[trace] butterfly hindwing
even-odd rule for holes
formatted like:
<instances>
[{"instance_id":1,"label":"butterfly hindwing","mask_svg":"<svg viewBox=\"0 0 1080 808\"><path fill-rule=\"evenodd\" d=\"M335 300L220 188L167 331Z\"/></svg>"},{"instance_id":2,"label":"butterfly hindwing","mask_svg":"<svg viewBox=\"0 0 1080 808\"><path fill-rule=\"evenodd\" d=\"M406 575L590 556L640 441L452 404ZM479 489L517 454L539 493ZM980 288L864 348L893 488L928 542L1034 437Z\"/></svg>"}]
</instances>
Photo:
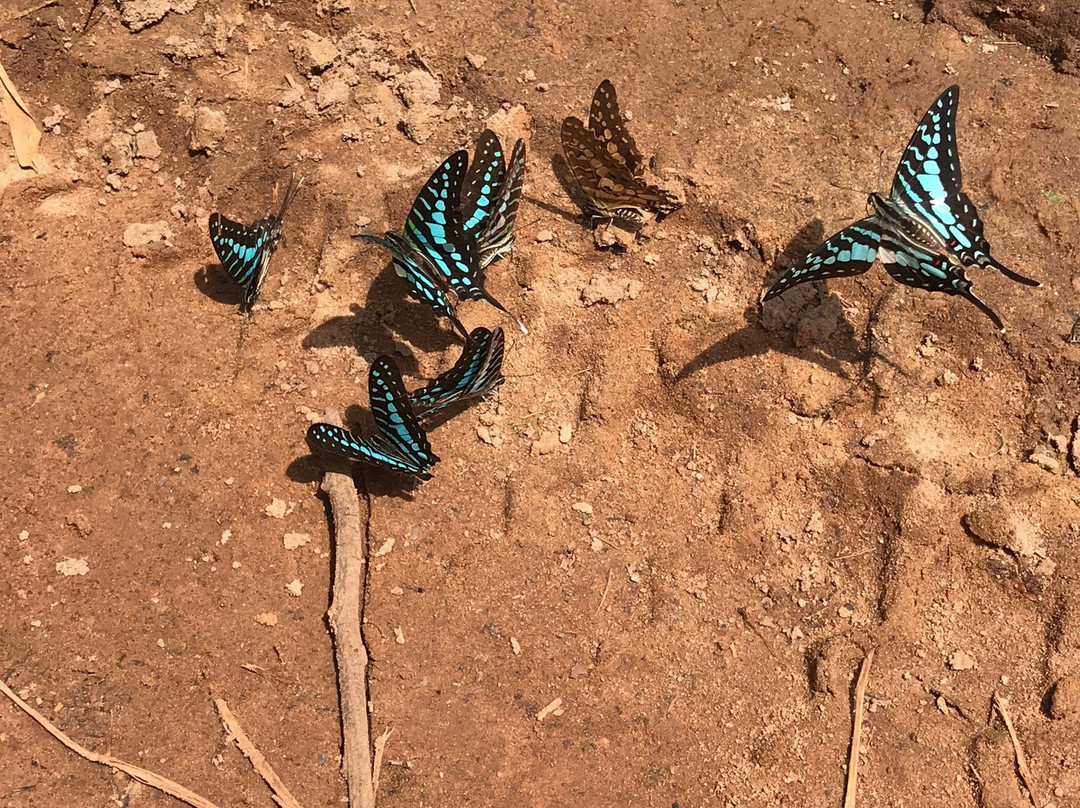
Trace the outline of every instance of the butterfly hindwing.
<instances>
[{"instance_id":1,"label":"butterfly hindwing","mask_svg":"<svg viewBox=\"0 0 1080 808\"><path fill-rule=\"evenodd\" d=\"M857 275L868 271L876 258L882 238L882 229L877 216L869 216L839 231L785 272L772 286L762 300L768 300L781 294L791 287L802 283Z\"/></svg>"},{"instance_id":2,"label":"butterfly hindwing","mask_svg":"<svg viewBox=\"0 0 1080 808\"><path fill-rule=\"evenodd\" d=\"M328 423L312 424L307 433L307 439L312 448L349 459L358 460L385 467L408 474L414 474L426 479L430 477L429 471L415 462L399 455L395 450L376 438L364 438L344 428Z\"/></svg>"},{"instance_id":3,"label":"butterfly hindwing","mask_svg":"<svg viewBox=\"0 0 1080 808\"><path fill-rule=\"evenodd\" d=\"M609 156L615 161L625 166L633 177L639 176L642 172L643 157L627 128L619 108L615 89L610 80L604 79L596 89L590 106L588 126L596 140L600 142Z\"/></svg>"},{"instance_id":4,"label":"butterfly hindwing","mask_svg":"<svg viewBox=\"0 0 1080 808\"><path fill-rule=\"evenodd\" d=\"M501 370L504 353L504 332L500 327L493 330L478 328L471 332L461 355L452 368L425 386L414 391L410 396L413 407L419 418L424 419L452 404L485 394L504 382Z\"/></svg>"}]
</instances>

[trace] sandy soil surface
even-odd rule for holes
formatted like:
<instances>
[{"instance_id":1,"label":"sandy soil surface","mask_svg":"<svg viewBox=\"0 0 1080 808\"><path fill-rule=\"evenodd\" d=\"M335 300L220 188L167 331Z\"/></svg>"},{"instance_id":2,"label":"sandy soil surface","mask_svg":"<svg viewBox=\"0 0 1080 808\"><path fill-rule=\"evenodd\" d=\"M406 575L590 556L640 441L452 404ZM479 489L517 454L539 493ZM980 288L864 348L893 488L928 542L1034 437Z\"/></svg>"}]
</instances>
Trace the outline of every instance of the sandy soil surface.
<instances>
[{"instance_id":1,"label":"sandy soil surface","mask_svg":"<svg viewBox=\"0 0 1080 808\"><path fill-rule=\"evenodd\" d=\"M405 294L382 249L349 240L357 231L396 228L433 167L485 128L528 139L528 171L514 254L490 268L489 287L532 331L507 330L507 381L497 395L432 431L436 477L422 484L359 468L373 553L366 618L374 731L393 727L380 796L382 806L839 806L859 659L876 647L860 779L860 806L1027 806L1004 727L987 719L993 692L1008 698L1041 805L1080 806L1080 488L1077 477L1080 347L1066 343L1080 295L1080 88L1072 59L1030 49L953 3L944 11L905 2L616 0L522 3L145 0L66 0L17 18L31 3L0 3L0 60L44 127L41 173L20 171L3 128L0 210L0 417L5 437L0 485L0 669L3 679L82 743L173 777L222 805L271 805L267 790L222 732L211 701L222 696L304 805L338 805L344 797L334 664L325 623L332 545L304 430L329 405L363 418L368 364L378 353L394 354L413 387L457 358L458 338ZM996 258L1046 285L1029 290L991 271L972 270L976 290L1006 321L1004 337L968 302L898 286L882 271L797 289L760 308L765 285L829 233L863 215L868 191L884 192L913 126L940 91L961 84L958 130L967 191L981 210ZM684 191L687 203L621 253L598 249L564 185L557 130L609 76L658 180ZM0 708L0 806L174 805L172 800L76 758L5 702ZM238 292L218 267L205 228L214 210L247 222L275 210L292 170L306 176L254 318L237 314ZM511 325L484 302L459 307L465 325Z\"/></svg>"}]
</instances>

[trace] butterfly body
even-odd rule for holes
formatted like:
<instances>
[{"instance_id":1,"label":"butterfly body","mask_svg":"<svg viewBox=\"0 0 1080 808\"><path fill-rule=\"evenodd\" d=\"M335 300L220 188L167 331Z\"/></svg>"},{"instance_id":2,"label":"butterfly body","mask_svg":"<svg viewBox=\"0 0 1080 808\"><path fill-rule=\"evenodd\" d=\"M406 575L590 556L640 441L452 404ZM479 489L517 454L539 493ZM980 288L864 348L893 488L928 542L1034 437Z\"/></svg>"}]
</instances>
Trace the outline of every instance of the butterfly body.
<instances>
[{"instance_id":1,"label":"butterfly body","mask_svg":"<svg viewBox=\"0 0 1080 808\"><path fill-rule=\"evenodd\" d=\"M614 222L630 230L637 230L643 225L645 212L668 214L681 206L678 200L666 190L647 183L643 178L643 157L626 127L618 105L614 85L605 79L595 91L590 108L588 126L576 117L568 117L563 122L560 134L563 151L570 169L587 199L587 213L594 219Z\"/></svg>"},{"instance_id":2,"label":"butterfly body","mask_svg":"<svg viewBox=\"0 0 1080 808\"><path fill-rule=\"evenodd\" d=\"M291 181L279 213L258 220L249 225L233 221L217 212L210 216L208 224L209 235L216 253L223 267L233 280L240 285L243 291L242 310L249 311L259 296L266 277L270 260L282 235L283 218L292 199L303 182L303 178L297 181Z\"/></svg>"},{"instance_id":3,"label":"butterfly body","mask_svg":"<svg viewBox=\"0 0 1080 808\"><path fill-rule=\"evenodd\" d=\"M875 213L838 232L782 275L764 297L765 301L802 282L861 274L869 269L876 258L880 258L888 274L900 283L929 291L963 296L986 314L1000 331L1004 326L995 312L974 294L965 270L971 266L995 268L1014 281L1035 287L1041 284L1008 269L990 256L990 246L983 235L983 224L974 205L963 191L955 131L955 118L960 88L953 86L943 92L923 117L902 156L888 198L872 193L867 201Z\"/></svg>"},{"instance_id":4,"label":"butterfly body","mask_svg":"<svg viewBox=\"0 0 1080 808\"><path fill-rule=\"evenodd\" d=\"M376 359L369 372L369 398L376 429L370 437L364 437L336 425L325 423L315 423L307 431L308 442L315 449L346 458L362 461L426 479L431 478L431 470L439 459L432 451L426 435L420 425L396 364L389 357L381 356Z\"/></svg>"}]
</instances>

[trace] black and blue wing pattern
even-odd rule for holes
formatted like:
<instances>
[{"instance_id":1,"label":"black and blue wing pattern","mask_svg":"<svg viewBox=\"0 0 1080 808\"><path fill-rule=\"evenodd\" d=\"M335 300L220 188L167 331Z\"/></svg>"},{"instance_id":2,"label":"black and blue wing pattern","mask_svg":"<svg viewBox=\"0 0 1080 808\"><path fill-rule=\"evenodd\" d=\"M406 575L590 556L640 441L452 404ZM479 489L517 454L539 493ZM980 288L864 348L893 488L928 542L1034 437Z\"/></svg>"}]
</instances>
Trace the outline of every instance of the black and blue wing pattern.
<instances>
[{"instance_id":1,"label":"black and blue wing pattern","mask_svg":"<svg viewBox=\"0 0 1080 808\"><path fill-rule=\"evenodd\" d=\"M959 88L953 85L941 94L920 121L901 157L888 199L872 193L868 200L876 213L839 232L782 276L765 296L766 300L801 282L864 272L878 256L891 277L900 283L924 290L962 296L983 311L999 330L1003 330L1001 318L975 294L964 269L971 266L996 268L1012 280L1031 286L1041 285L1002 265L990 256L990 247L983 234L983 224L973 203L963 191L956 133ZM871 240L875 249L868 250Z\"/></svg>"},{"instance_id":2,"label":"black and blue wing pattern","mask_svg":"<svg viewBox=\"0 0 1080 808\"><path fill-rule=\"evenodd\" d=\"M512 248L514 243L513 230L522 193L525 167L525 142L518 138L512 152L498 196L490 213L477 237L481 268L485 268Z\"/></svg>"},{"instance_id":3,"label":"black and blue wing pattern","mask_svg":"<svg viewBox=\"0 0 1080 808\"><path fill-rule=\"evenodd\" d=\"M991 257L989 244L983 234L984 226L973 203L962 190L962 177L956 132L956 119L959 97L959 86L953 85L944 91L925 114L913 134L900 160L890 194L890 201L923 220L935 233L948 252L955 256L962 266L992 267L1013 280L1029 286L1041 286L1039 282L1014 272Z\"/></svg>"},{"instance_id":4,"label":"black and blue wing pattern","mask_svg":"<svg viewBox=\"0 0 1080 808\"><path fill-rule=\"evenodd\" d=\"M478 139L474 151L463 185L461 199L461 209L464 215L464 230L478 236L485 224L489 220L496 205L498 197L506 175L506 166L501 144L497 136L490 130L485 130Z\"/></svg>"},{"instance_id":5,"label":"black and blue wing pattern","mask_svg":"<svg viewBox=\"0 0 1080 808\"><path fill-rule=\"evenodd\" d=\"M428 384L414 391L410 396L411 403L418 417L422 420L453 404L484 395L503 383L502 366L504 354L504 331L500 328L490 330L480 327L471 332L459 358L453 367Z\"/></svg>"},{"instance_id":6,"label":"black and blue wing pattern","mask_svg":"<svg viewBox=\"0 0 1080 808\"><path fill-rule=\"evenodd\" d=\"M762 300L768 300L781 294L793 286L806 282L853 276L864 273L870 269L877 255L882 236L882 228L877 216L869 216L839 231L785 272L772 286Z\"/></svg>"},{"instance_id":7,"label":"black and blue wing pattern","mask_svg":"<svg viewBox=\"0 0 1080 808\"><path fill-rule=\"evenodd\" d=\"M216 253L223 267L232 279L241 286L243 293L242 310L249 311L261 292L266 276L270 259L281 237L283 218L288 207L303 181L302 177L298 180L291 180L278 214L266 217L247 225L231 220L216 211L210 216L208 227L210 238Z\"/></svg>"},{"instance_id":8,"label":"black and blue wing pattern","mask_svg":"<svg viewBox=\"0 0 1080 808\"><path fill-rule=\"evenodd\" d=\"M426 435L420 425L404 386L399 369L390 357L381 356L373 363L369 373L369 390L370 404L376 427L372 436L365 438L335 425L324 423L313 424L308 430L307 439L313 448L344 457L363 461L427 479L431 478L431 470L439 459L432 451Z\"/></svg>"}]
</instances>

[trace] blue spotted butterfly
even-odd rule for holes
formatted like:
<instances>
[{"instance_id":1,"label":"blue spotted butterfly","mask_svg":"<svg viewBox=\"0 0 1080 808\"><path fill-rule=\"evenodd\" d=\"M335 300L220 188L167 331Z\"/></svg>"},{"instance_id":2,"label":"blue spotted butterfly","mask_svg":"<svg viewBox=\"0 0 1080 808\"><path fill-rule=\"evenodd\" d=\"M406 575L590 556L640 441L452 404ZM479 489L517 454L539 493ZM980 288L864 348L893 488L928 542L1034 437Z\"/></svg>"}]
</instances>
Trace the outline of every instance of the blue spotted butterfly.
<instances>
[{"instance_id":1,"label":"blue spotted butterfly","mask_svg":"<svg viewBox=\"0 0 1080 808\"><path fill-rule=\"evenodd\" d=\"M462 187L468 164L468 153L463 150L450 155L431 176L418 194L408 215L403 234L388 232L382 237L364 234L352 237L379 244L392 252L395 271L408 284L411 295L451 321L456 329L467 339L468 332L457 317L449 296L451 290L448 278L454 275L470 275L478 265L478 254L475 238L464 231L464 224L459 205Z\"/></svg>"},{"instance_id":2,"label":"blue spotted butterfly","mask_svg":"<svg viewBox=\"0 0 1080 808\"><path fill-rule=\"evenodd\" d=\"M484 395L503 383L502 366L504 355L504 331L500 328L490 330L480 327L472 331L460 357L451 369L438 376L435 380L413 392L410 396L412 407L418 418L422 421L453 404Z\"/></svg>"},{"instance_id":3,"label":"blue spotted butterfly","mask_svg":"<svg viewBox=\"0 0 1080 808\"><path fill-rule=\"evenodd\" d=\"M216 253L223 267L233 280L240 285L243 291L242 310L249 311L260 294L267 273L269 262L281 236L284 214L303 181L303 176L299 180L291 179L279 213L260 219L248 226L231 220L216 212L209 217L209 234Z\"/></svg>"},{"instance_id":4,"label":"blue spotted butterfly","mask_svg":"<svg viewBox=\"0 0 1080 808\"><path fill-rule=\"evenodd\" d=\"M307 439L312 448L332 454L381 466L429 480L432 468L440 459L433 453L426 435L420 425L405 387L398 367L390 357L380 355L372 365L369 374L369 397L376 428L374 435L365 438L338 426L326 423L317 423L308 428Z\"/></svg>"},{"instance_id":5,"label":"blue spotted butterfly","mask_svg":"<svg viewBox=\"0 0 1080 808\"><path fill-rule=\"evenodd\" d=\"M471 300L484 299L514 319L522 333L529 333L523 323L511 314L484 288L483 271L492 263L512 248L514 241L513 230L521 197L525 167L525 144L521 138L516 142L508 166L504 161L501 143L493 131L485 130L478 140L464 185L462 196L462 210L467 212L464 224L465 232L475 237L479 256L478 265L473 273L453 272L446 279L459 298Z\"/></svg>"},{"instance_id":6,"label":"blue spotted butterfly","mask_svg":"<svg viewBox=\"0 0 1080 808\"><path fill-rule=\"evenodd\" d=\"M943 92L925 114L902 155L888 199L872 193L867 200L874 213L835 234L782 275L769 290L763 300L778 296L791 287L804 282L857 275L867 271L878 256L893 279L907 286L965 297L987 315L999 330L1005 331L999 316L972 292L972 285L965 273L967 266L993 267L1012 280L1030 286L1042 285L1013 271L992 258L976 208L963 191L956 135L956 115L960 88L954 85Z\"/></svg>"}]
</instances>

